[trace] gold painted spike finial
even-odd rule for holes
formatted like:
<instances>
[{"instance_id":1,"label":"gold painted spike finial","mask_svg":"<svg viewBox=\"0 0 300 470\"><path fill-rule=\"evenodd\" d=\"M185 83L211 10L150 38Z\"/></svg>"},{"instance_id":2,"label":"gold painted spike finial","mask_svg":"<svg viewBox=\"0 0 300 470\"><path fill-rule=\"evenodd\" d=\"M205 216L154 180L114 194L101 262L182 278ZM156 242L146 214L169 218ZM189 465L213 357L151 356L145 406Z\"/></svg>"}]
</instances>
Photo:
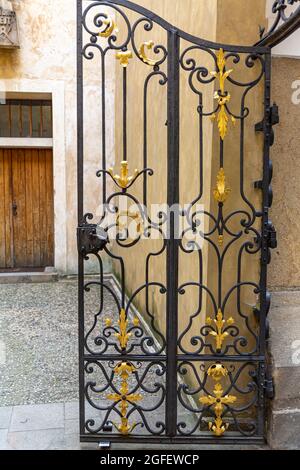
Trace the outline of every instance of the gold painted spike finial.
<instances>
[{"instance_id":1,"label":"gold painted spike finial","mask_svg":"<svg viewBox=\"0 0 300 470\"><path fill-rule=\"evenodd\" d=\"M102 26L104 26L104 29L98 33L98 36L106 38L110 37L113 33L118 33L119 31L114 20L109 16L107 16L107 18L102 21Z\"/></svg>"},{"instance_id":2,"label":"gold painted spike finial","mask_svg":"<svg viewBox=\"0 0 300 470\"><path fill-rule=\"evenodd\" d=\"M158 61L156 61L148 57L147 58L146 49L151 50L153 49L154 45L154 41L150 40L150 41L142 43L142 44L139 49L139 56L145 64L146 64L153 67L157 65Z\"/></svg>"},{"instance_id":3,"label":"gold painted spike finial","mask_svg":"<svg viewBox=\"0 0 300 470\"><path fill-rule=\"evenodd\" d=\"M219 309L216 317L213 321L209 316L206 320L206 324L212 328L214 329L209 333L209 334L214 337L216 344L216 349L218 353L222 350L222 346L224 341L229 335L228 331L224 331L227 326L231 326L235 323L233 318L231 317L227 320L224 319L221 309ZM215 326L212 325L214 324Z\"/></svg>"},{"instance_id":4,"label":"gold painted spike finial","mask_svg":"<svg viewBox=\"0 0 300 470\"><path fill-rule=\"evenodd\" d=\"M125 309L121 309L121 310L118 322L119 328L119 333L114 333L117 338L119 342L121 349L126 349L127 347L128 342L130 338L131 334L127 332L129 322L126 316L126 314Z\"/></svg>"},{"instance_id":5,"label":"gold painted spike finial","mask_svg":"<svg viewBox=\"0 0 300 470\"><path fill-rule=\"evenodd\" d=\"M215 364L208 369L207 374L212 377L215 382L216 382L213 391L213 395L204 396L199 398L199 402L204 405L209 407L213 407L215 415L215 419L214 422L209 422L209 429L218 437L222 437L230 425L223 422L223 413L226 405L232 404L236 402L237 397L232 395L224 395L224 391L222 386L219 382L222 378L227 377L228 371L224 365L220 364Z\"/></svg>"},{"instance_id":6,"label":"gold painted spike finial","mask_svg":"<svg viewBox=\"0 0 300 470\"><path fill-rule=\"evenodd\" d=\"M115 182L120 187L123 189L127 189L132 182L136 179L139 173L137 169L135 169L133 175L129 177L128 162L126 161L122 161L121 164L121 171L120 175L114 174L113 170L111 167L108 171L112 178Z\"/></svg>"},{"instance_id":7,"label":"gold painted spike finial","mask_svg":"<svg viewBox=\"0 0 300 470\"><path fill-rule=\"evenodd\" d=\"M212 121L213 120L217 119L220 136L223 141L227 135L228 129L228 125L229 119L227 111L226 106L231 100L231 96L225 89L225 85L226 81L230 75L234 71L231 69L226 71L226 59L225 54L223 49L221 48L217 55L217 65L218 71L213 71L209 73L213 76L219 80L219 91L214 92L214 98L218 101L219 109L218 113L211 116ZM233 115L231 117L232 123L235 124L236 120Z\"/></svg>"},{"instance_id":8,"label":"gold painted spike finial","mask_svg":"<svg viewBox=\"0 0 300 470\"><path fill-rule=\"evenodd\" d=\"M116 59L120 61L120 63L123 68L127 68L127 67L129 63L129 59L132 59L133 57L133 55L131 51L129 50L125 50L127 51L119 51L116 55Z\"/></svg>"},{"instance_id":9,"label":"gold painted spike finial","mask_svg":"<svg viewBox=\"0 0 300 470\"><path fill-rule=\"evenodd\" d=\"M119 424L113 423L116 429L123 435L128 435L135 427L135 423L130 426L127 416L127 411L130 404L135 403L142 400L143 396L140 394L129 394L129 388L128 381L130 377L136 370L133 364L129 362L121 362L115 367L114 372L121 377L122 382L120 388L120 393L116 393L107 395L107 399L119 404L121 415L121 423Z\"/></svg>"},{"instance_id":10,"label":"gold painted spike finial","mask_svg":"<svg viewBox=\"0 0 300 470\"><path fill-rule=\"evenodd\" d=\"M231 187L227 186L225 173L224 168L221 167L217 175L217 181L216 188L214 191L214 196L215 200L219 203L225 203L227 199L231 192Z\"/></svg>"}]
</instances>

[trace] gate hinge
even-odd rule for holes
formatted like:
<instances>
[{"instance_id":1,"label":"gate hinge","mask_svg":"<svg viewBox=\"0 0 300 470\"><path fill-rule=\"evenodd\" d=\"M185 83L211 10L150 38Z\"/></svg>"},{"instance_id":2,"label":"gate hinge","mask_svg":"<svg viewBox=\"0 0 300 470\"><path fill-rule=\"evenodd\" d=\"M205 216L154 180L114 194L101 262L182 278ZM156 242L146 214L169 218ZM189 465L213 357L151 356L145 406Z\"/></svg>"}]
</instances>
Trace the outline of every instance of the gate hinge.
<instances>
[{"instance_id":1,"label":"gate hinge","mask_svg":"<svg viewBox=\"0 0 300 470\"><path fill-rule=\"evenodd\" d=\"M278 106L275 102L271 108L270 106L269 123L268 123L271 127L271 132L270 137L269 144L271 147L274 143L274 135L273 126L278 125L280 121L279 112L279 108ZM258 132L264 132L264 128L265 122L264 120L255 125L255 131Z\"/></svg>"},{"instance_id":2,"label":"gate hinge","mask_svg":"<svg viewBox=\"0 0 300 470\"><path fill-rule=\"evenodd\" d=\"M96 254L100 251L103 250L108 242L108 237L107 233L103 230L102 233L97 233L97 224L84 224L79 226L77 230L77 234L78 252L83 256L90 254Z\"/></svg>"},{"instance_id":3,"label":"gate hinge","mask_svg":"<svg viewBox=\"0 0 300 470\"><path fill-rule=\"evenodd\" d=\"M276 249L277 247L277 233L274 226L271 221L268 222L267 231L267 235L268 247L272 249Z\"/></svg>"},{"instance_id":4,"label":"gate hinge","mask_svg":"<svg viewBox=\"0 0 300 470\"><path fill-rule=\"evenodd\" d=\"M274 385L274 381L273 377L270 377L266 376L264 383L264 388L266 397L270 399L274 399L275 394Z\"/></svg>"}]
</instances>

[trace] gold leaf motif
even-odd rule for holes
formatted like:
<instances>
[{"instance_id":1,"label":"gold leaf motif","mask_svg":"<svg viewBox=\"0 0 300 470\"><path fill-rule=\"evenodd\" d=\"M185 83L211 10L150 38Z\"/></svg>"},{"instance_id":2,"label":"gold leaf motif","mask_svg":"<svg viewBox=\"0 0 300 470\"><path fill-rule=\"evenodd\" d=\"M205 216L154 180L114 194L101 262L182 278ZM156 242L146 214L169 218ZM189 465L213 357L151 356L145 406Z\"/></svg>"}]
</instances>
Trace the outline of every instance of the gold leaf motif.
<instances>
[{"instance_id":1,"label":"gold leaf motif","mask_svg":"<svg viewBox=\"0 0 300 470\"><path fill-rule=\"evenodd\" d=\"M217 177L217 181L216 188L214 191L214 196L215 200L219 203L225 203L228 197L231 192L231 189L227 186L226 182L226 178L224 168L221 167L218 173Z\"/></svg>"},{"instance_id":2,"label":"gold leaf motif","mask_svg":"<svg viewBox=\"0 0 300 470\"><path fill-rule=\"evenodd\" d=\"M233 318L231 317L226 321L223 316L221 309L219 309L216 317L212 322L212 320L209 316L206 320L206 325L214 329L208 333L215 338L216 345L216 349L218 353L222 350L222 346L224 341L229 335L228 331L224 331L226 327L226 325L231 326L235 323ZM212 327L212 326L214 322L215 327Z\"/></svg>"},{"instance_id":3,"label":"gold leaf motif","mask_svg":"<svg viewBox=\"0 0 300 470\"><path fill-rule=\"evenodd\" d=\"M119 333L114 333L117 338L119 342L121 349L126 349L127 347L128 342L130 338L131 334L127 332L128 323L129 323L127 318L126 315L125 309L121 309L119 320L118 322L119 326Z\"/></svg>"},{"instance_id":4,"label":"gold leaf motif","mask_svg":"<svg viewBox=\"0 0 300 470\"><path fill-rule=\"evenodd\" d=\"M120 388L120 393L107 394L107 399L119 404L121 415L121 423L119 424L113 423L114 427L123 435L128 435L135 427L135 423L130 426L127 416L127 411L130 403L136 403L142 400L143 396L140 394L129 394L129 389L128 380L131 374L137 370L132 363L128 362L121 362L115 367L114 372L121 377L122 382Z\"/></svg>"},{"instance_id":5,"label":"gold leaf motif","mask_svg":"<svg viewBox=\"0 0 300 470\"><path fill-rule=\"evenodd\" d=\"M225 54L223 49L221 48L217 55L217 65L218 71L214 71L210 72L212 76L219 80L219 91L214 92L214 97L218 102L219 110L216 116L215 112L211 117L212 122L217 119L219 132L221 139L224 140L227 134L228 130L228 126L229 118L227 112L226 106L230 101L231 97L229 93L225 89L225 85L226 81L230 75L234 71L231 69L226 71L226 59ZM235 123L235 119L232 115L231 118L232 122Z\"/></svg>"},{"instance_id":6,"label":"gold leaf motif","mask_svg":"<svg viewBox=\"0 0 300 470\"><path fill-rule=\"evenodd\" d=\"M133 55L131 51L127 50L128 51L119 51L116 55L116 59L120 61L120 63L123 68L127 68L127 67L129 63L129 59L132 59L133 57Z\"/></svg>"},{"instance_id":7,"label":"gold leaf motif","mask_svg":"<svg viewBox=\"0 0 300 470\"><path fill-rule=\"evenodd\" d=\"M108 172L117 185L123 189L127 189L130 184L135 180L139 173L137 169L135 169L133 175L129 177L128 162L126 161L122 161L121 164L121 174L119 175L114 173L112 168L109 169Z\"/></svg>"},{"instance_id":8,"label":"gold leaf motif","mask_svg":"<svg viewBox=\"0 0 300 470\"><path fill-rule=\"evenodd\" d=\"M208 369L207 374L213 378L216 381L213 392L213 395L209 395L199 398L199 402L204 405L208 407L213 407L215 415L215 419L214 422L209 422L209 428L217 437L221 437L225 433L229 426L229 423L224 423L222 418L225 407L224 405L234 404L237 398L238 397L231 395L224 395L224 391L222 386L219 382L222 378L227 377L228 371L224 365L220 364L215 364Z\"/></svg>"},{"instance_id":9,"label":"gold leaf motif","mask_svg":"<svg viewBox=\"0 0 300 470\"><path fill-rule=\"evenodd\" d=\"M105 27L104 30L99 32L98 35L98 36L106 38L110 37L114 32L116 33L120 32L119 31L114 20L109 16L107 16L107 18L102 21L102 25L106 26Z\"/></svg>"},{"instance_id":10,"label":"gold leaf motif","mask_svg":"<svg viewBox=\"0 0 300 470\"><path fill-rule=\"evenodd\" d=\"M145 64L154 67L158 62L148 57L147 56L145 49L152 50L154 46L154 41L150 40L150 41L142 43L142 44L139 49L139 56Z\"/></svg>"}]
</instances>

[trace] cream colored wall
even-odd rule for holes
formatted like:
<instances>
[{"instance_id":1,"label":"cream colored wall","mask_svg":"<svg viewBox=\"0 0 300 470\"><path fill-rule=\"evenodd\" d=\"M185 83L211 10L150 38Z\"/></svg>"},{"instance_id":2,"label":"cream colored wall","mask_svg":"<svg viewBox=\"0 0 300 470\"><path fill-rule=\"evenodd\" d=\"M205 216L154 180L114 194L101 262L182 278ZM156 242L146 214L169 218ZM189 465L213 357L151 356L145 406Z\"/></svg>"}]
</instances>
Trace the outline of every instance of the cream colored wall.
<instances>
[{"instance_id":1,"label":"cream colored wall","mask_svg":"<svg viewBox=\"0 0 300 470\"><path fill-rule=\"evenodd\" d=\"M48 2L41 0L20 0L14 2L17 9L21 49L9 51L0 48L0 82L2 91L37 92L45 92L53 94L54 130L55 214L55 263L58 270L63 273L75 273L77 269L76 228L77 224L76 157L77 150L76 135L76 2L72 0L52 0ZM95 177L95 173L100 167L101 152L100 113L100 84L101 84L97 60L93 63L85 63L85 157L86 161L85 174L86 179L85 210L91 212L96 211L100 196L101 182ZM112 161L114 143L113 134L114 126L113 115L114 91L113 87L114 73L114 62L110 61L108 65L108 78L107 91L109 124L107 132L108 161Z\"/></svg>"}]
</instances>

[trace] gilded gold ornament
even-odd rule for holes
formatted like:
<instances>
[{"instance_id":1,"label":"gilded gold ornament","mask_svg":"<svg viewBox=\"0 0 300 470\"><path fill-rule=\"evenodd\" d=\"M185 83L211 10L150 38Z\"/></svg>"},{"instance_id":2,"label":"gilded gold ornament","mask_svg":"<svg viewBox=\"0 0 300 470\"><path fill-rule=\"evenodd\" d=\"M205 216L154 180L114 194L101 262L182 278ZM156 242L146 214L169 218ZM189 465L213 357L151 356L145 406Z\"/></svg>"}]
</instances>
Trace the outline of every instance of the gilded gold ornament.
<instances>
[{"instance_id":1,"label":"gilded gold ornament","mask_svg":"<svg viewBox=\"0 0 300 470\"><path fill-rule=\"evenodd\" d=\"M211 117L213 121L217 118L219 132L221 139L224 140L227 134L228 130L228 125L229 119L226 107L231 100L231 96L225 89L225 85L226 81L230 75L234 71L231 69L226 71L226 60L224 51L221 47L217 55L217 63L218 71L214 71L210 72L212 76L219 80L219 90L214 93L214 97L218 102L219 110L216 116L215 112ZM236 120L232 115L231 120L234 125Z\"/></svg>"},{"instance_id":2,"label":"gilded gold ornament","mask_svg":"<svg viewBox=\"0 0 300 470\"><path fill-rule=\"evenodd\" d=\"M115 367L114 372L121 377L122 382L120 388L120 393L108 394L107 399L119 404L121 415L121 423L119 424L113 423L114 427L123 435L128 435L135 428L135 423L130 425L128 420L127 415L128 408L131 403L136 403L142 400L143 396L140 394L129 394L129 389L128 380L131 374L137 370L132 363L128 362L121 362Z\"/></svg>"},{"instance_id":3,"label":"gilded gold ornament","mask_svg":"<svg viewBox=\"0 0 300 470\"><path fill-rule=\"evenodd\" d=\"M129 176L128 163L127 161L122 161L121 164L121 171L120 175L114 173L112 168L109 169L108 172L117 185L123 189L127 189L130 184L136 179L139 173L137 169L134 170L134 174L131 176Z\"/></svg>"},{"instance_id":4,"label":"gilded gold ornament","mask_svg":"<svg viewBox=\"0 0 300 470\"><path fill-rule=\"evenodd\" d=\"M125 309L121 309L120 315L118 323L119 327L119 333L114 333L117 338L119 342L121 349L126 349L131 333L128 333L127 330L129 322L126 316Z\"/></svg>"},{"instance_id":5,"label":"gilded gold ornament","mask_svg":"<svg viewBox=\"0 0 300 470\"><path fill-rule=\"evenodd\" d=\"M225 173L224 168L221 167L217 175L217 181L216 188L213 193L214 195L215 200L219 203L225 203L227 199L231 192L231 187L227 186Z\"/></svg>"},{"instance_id":6,"label":"gilded gold ornament","mask_svg":"<svg viewBox=\"0 0 300 470\"><path fill-rule=\"evenodd\" d=\"M110 16L106 16L108 17L102 21L102 24L104 27L103 31L98 32L98 36L106 38L110 37L114 32L117 33L119 32L115 22Z\"/></svg>"},{"instance_id":7,"label":"gilded gold ornament","mask_svg":"<svg viewBox=\"0 0 300 470\"><path fill-rule=\"evenodd\" d=\"M216 344L216 349L219 353L221 351L224 340L230 335L227 331L224 331L226 325L229 326L233 325L235 323L233 318L231 317L227 320L224 319L221 309L219 309L216 318L212 320L209 316L206 320L207 327L208 326L213 327L213 325L215 325L214 330L209 333L210 335L214 337Z\"/></svg>"},{"instance_id":8,"label":"gilded gold ornament","mask_svg":"<svg viewBox=\"0 0 300 470\"><path fill-rule=\"evenodd\" d=\"M145 64L154 67L158 62L148 57L145 49L152 50L154 46L154 41L150 40L150 41L142 43L142 44L139 49L139 56Z\"/></svg>"},{"instance_id":9,"label":"gilded gold ornament","mask_svg":"<svg viewBox=\"0 0 300 470\"><path fill-rule=\"evenodd\" d=\"M221 364L215 364L208 369L207 374L212 377L215 382L214 390L213 391L213 395L204 396L199 398L201 404L209 407L213 407L215 415L215 419L214 422L209 422L209 428L217 437L221 437L225 433L229 426L229 424L223 422L223 413L225 409L225 405L232 404L236 402L237 397L232 395L224 395L224 389L219 381L228 375L226 367Z\"/></svg>"},{"instance_id":10,"label":"gilded gold ornament","mask_svg":"<svg viewBox=\"0 0 300 470\"><path fill-rule=\"evenodd\" d=\"M127 50L128 51L119 51L116 55L116 59L120 61L120 63L123 68L127 68L127 67L129 63L129 59L132 59L133 57L133 55L131 51Z\"/></svg>"}]
</instances>

